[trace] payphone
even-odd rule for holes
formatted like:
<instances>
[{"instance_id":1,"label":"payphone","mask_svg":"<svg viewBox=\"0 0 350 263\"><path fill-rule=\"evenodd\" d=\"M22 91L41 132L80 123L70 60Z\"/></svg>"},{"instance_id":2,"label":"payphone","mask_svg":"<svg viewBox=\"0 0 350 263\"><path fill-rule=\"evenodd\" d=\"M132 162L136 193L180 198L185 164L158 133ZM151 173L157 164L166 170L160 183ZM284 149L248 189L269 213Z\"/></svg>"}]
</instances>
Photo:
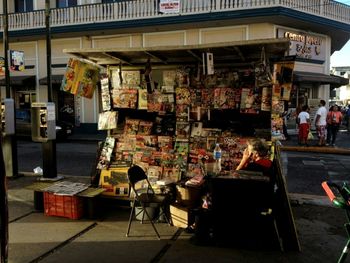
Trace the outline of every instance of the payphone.
<instances>
[{"instance_id":1,"label":"payphone","mask_svg":"<svg viewBox=\"0 0 350 263\"><path fill-rule=\"evenodd\" d=\"M6 98L1 101L1 131L3 136L16 134L15 133L15 120L14 111L15 113L14 104L14 100L10 98Z\"/></svg>"},{"instance_id":2,"label":"payphone","mask_svg":"<svg viewBox=\"0 0 350 263\"><path fill-rule=\"evenodd\" d=\"M54 103L50 102L37 102L32 104L31 112L32 118L32 140L36 142L45 142L56 139L56 124L55 107Z\"/></svg>"}]
</instances>

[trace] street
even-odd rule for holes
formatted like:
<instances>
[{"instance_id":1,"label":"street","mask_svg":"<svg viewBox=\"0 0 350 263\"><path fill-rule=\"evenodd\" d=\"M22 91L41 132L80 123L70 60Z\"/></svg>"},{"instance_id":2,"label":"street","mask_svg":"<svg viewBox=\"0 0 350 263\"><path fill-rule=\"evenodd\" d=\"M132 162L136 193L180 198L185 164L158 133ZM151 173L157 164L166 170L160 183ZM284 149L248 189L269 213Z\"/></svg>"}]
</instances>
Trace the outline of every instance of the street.
<instances>
[{"instance_id":1,"label":"street","mask_svg":"<svg viewBox=\"0 0 350 263\"><path fill-rule=\"evenodd\" d=\"M97 149L97 141L67 141L65 142L57 142L56 146L57 158L57 173L60 175L91 176L91 172L94 167ZM33 172L33 169L39 166L42 168L42 144L26 140L18 140L18 168L19 172Z\"/></svg>"}]
</instances>

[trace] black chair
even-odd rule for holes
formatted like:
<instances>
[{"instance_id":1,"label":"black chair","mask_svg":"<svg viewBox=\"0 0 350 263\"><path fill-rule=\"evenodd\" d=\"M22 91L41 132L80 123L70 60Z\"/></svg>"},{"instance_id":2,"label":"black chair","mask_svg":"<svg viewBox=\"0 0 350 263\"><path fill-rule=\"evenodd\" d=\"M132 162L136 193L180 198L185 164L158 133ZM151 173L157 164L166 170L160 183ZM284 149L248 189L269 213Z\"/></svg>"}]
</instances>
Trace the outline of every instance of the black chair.
<instances>
[{"instance_id":1,"label":"black chair","mask_svg":"<svg viewBox=\"0 0 350 263\"><path fill-rule=\"evenodd\" d=\"M167 208L168 200L167 195L159 195L155 193L148 179L146 174L142 168L136 165L133 166L128 169L128 177L130 186L134 193L134 198L132 202L132 208L129 219L128 227L126 235L128 238L135 210L135 204L139 203L141 207L140 211L134 216L136 217L142 213L142 218L141 222L143 224L144 214L150 222L159 240L160 236L154 224L154 223L160 216L164 215L166 221L169 225L171 224L169 218L167 214L168 209ZM149 205L155 205L160 208L160 213L154 221L150 216L146 208L151 206ZM140 181L144 181L147 186L144 188L136 189L135 185Z\"/></svg>"}]
</instances>

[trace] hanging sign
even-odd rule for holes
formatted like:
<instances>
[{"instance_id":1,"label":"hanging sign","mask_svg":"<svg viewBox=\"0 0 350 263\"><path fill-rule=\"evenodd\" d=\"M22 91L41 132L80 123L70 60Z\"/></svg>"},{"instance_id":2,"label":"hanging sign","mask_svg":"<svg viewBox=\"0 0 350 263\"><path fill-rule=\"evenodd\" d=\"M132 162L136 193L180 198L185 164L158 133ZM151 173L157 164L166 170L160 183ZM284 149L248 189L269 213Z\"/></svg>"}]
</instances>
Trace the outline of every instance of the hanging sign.
<instances>
[{"instance_id":1,"label":"hanging sign","mask_svg":"<svg viewBox=\"0 0 350 263\"><path fill-rule=\"evenodd\" d=\"M24 63L24 53L23 51L9 50L10 68L13 71L24 71L25 68Z\"/></svg>"},{"instance_id":2,"label":"hanging sign","mask_svg":"<svg viewBox=\"0 0 350 263\"><path fill-rule=\"evenodd\" d=\"M180 9L180 0L160 0L159 5L159 11L162 13L179 13Z\"/></svg>"},{"instance_id":3,"label":"hanging sign","mask_svg":"<svg viewBox=\"0 0 350 263\"><path fill-rule=\"evenodd\" d=\"M279 28L277 34L278 32L278 38L286 38L290 39L289 55L293 56L294 55L298 58L310 60L325 61L326 39L320 36L302 32L297 32Z\"/></svg>"}]
</instances>

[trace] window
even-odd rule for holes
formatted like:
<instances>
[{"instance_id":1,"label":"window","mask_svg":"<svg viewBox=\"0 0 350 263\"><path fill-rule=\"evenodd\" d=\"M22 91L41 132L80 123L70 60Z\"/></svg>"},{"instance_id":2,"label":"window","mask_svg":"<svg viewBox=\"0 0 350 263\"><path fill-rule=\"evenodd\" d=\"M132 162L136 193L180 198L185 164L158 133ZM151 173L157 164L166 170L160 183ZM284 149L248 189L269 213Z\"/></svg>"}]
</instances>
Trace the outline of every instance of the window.
<instances>
[{"instance_id":1,"label":"window","mask_svg":"<svg viewBox=\"0 0 350 263\"><path fill-rule=\"evenodd\" d=\"M61 8L70 7L77 6L77 0L56 0L56 6L57 8Z\"/></svg>"},{"instance_id":2,"label":"window","mask_svg":"<svg viewBox=\"0 0 350 263\"><path fill-rule=\"evenodd\" d=\"M15 0L15 12L17 13L24 12L28 12L33 11L33 0Z\"/></svg>"},{"instance_id":3,"label":"window","mask_svg":"<svg viewBox=\"0 0 350 263\"><path fill-rule=\"evenodd\" d=\"M102 3L108 3L121 2L121 0L102 0Z\"/></svg>"}]
</instances>

